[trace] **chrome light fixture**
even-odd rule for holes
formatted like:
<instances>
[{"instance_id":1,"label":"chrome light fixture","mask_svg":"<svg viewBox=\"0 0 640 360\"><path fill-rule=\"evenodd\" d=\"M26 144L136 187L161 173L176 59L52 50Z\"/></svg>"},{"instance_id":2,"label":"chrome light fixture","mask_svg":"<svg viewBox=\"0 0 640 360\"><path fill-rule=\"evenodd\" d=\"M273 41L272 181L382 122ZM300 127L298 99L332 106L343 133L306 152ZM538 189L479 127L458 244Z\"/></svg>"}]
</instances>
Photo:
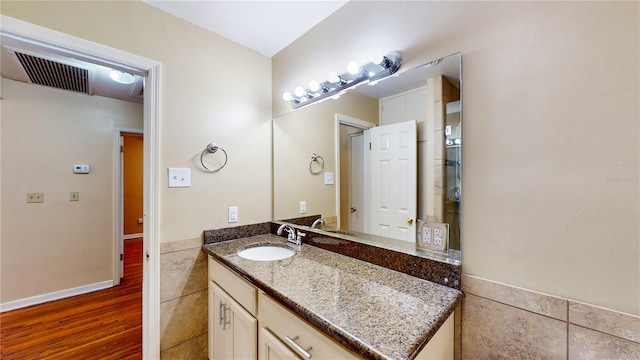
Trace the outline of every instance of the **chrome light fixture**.
<instances>
[{"instance_id":1,"label":"chrome light fixture","mask_svg":"<svg viewBox=\"0 0 640 360\"><path fill-rule=\"evenodd\" d=\"M361 83L378 81L397 72L402 62L401 53L394 51L386 55L375 59L370 62L361 66L354 61L349 62L347 66L347 72L339 75L331 73L328 80L321 82L313 80L306 89L301 86L296 87L293 94L289 92L283 93L282 97L284 101L289 101L294 109L325 99L331 97L337 98L348 89Z\"/></svg>"}]
</instances>

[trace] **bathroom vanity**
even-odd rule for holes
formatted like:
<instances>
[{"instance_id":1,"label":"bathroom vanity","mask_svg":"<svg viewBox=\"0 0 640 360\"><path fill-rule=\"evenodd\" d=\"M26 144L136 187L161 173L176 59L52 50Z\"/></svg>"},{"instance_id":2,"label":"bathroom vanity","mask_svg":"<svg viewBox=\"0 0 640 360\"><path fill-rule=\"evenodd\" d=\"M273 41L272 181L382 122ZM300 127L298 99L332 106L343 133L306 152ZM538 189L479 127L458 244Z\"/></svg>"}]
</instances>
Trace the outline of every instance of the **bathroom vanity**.
<instances>
[{"instance_id":1,"label":"bathroom vanity","mask_svg":"<svg viewBox=\"0 0 640 360\"><path fill-rule=\"evenodd\" d=\"M287 358L341 359L346 358L403 359L429 358L453 359L454 347L453 311L462 298L462 291L307 244L298 247L287 243L285 238L268 233L205 244L202 248L209 256L209 358L258 358L262 359ZM295 253L287 258L271 261L254 261L238 256L238 251L253 246L271 243L290 247ZM316 238L315 241L332 242L331 238Z\"/></svg>"}]
</instances>

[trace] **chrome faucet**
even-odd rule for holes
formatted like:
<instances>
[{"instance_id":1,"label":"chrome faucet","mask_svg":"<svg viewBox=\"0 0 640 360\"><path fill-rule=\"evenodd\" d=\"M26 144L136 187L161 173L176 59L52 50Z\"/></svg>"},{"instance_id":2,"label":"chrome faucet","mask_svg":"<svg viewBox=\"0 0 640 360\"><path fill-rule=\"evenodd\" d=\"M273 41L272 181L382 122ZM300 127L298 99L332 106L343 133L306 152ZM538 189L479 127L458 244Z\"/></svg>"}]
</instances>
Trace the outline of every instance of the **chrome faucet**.
<instances>
[{"instance_id":1,"label":"chrome faucet","mask_svg":"<svg viewBox=\"0 0 640 360\"><path fill-rule=\"evenodd\" d=\"M277 235L282 235L283 230L285 230L288 232L287 241L295 243L296 241L296 232L294 228L287 224L284 224L279 227L277 231Z\"/></svg>"},{"instance_id":2,"label":"chrome faucet","mask_svg":"<svg viewBox=\"0 0 640 360\"><path fill-rule=\"evenodd\" d=\"M321 227L326 225L326 222L321 218L319 218L315 220L311 226L311 228L316 228L320 229Z\"/></svg>"},{"instance_id":3,"label":"chrome faucet","mask_svg":"<svg viewBox=\"0 0 640 360\"><path fill-rule=\"evenodd\" d=\"M287 241L291 243L293 243L299 246L302 245L302 237L306 236L306 233L301 233L303 232L298 231L296 236L296 229L295 229L291 226L287 224L284 224L279 227L277 231L277 235L282 235L283 230L288 232Z\"/></svg>"}]
</instances>

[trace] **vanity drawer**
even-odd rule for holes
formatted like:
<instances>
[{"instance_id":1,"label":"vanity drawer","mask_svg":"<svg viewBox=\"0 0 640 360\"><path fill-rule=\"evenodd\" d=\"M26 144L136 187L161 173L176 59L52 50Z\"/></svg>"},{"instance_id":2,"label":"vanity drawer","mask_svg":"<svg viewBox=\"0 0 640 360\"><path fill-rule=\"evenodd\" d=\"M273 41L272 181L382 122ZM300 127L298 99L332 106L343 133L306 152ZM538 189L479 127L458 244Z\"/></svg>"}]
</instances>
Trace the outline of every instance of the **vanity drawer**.
<instances>
[{"instance_id":1,"label":"vanity drawer","mask_svg":"<svg viewBox=\"0 0 640 360\"><path fill-rule=\"evenodd\" d=\"M294 339L297 344L304 349L312 348L308 351L313 359L356 359L356 357L331 339L315 329L310 325L272 299L262 292L259 292L258 299L260 311L258 316L260 328L267 328L284 344L302 358L307 358L304 354L296 349L291 343Z\"/></svg>"},{"instance_id":2,"label":"vanity drawer","mask_svg":"<svg viewBox=\"0 0 640 360\"><path fill-rule=\"evenodd\" d=\"M208 266L209 280L215 282L237 301L237 302L255 317L257 313L257 289L245 280L240 277L223 265L209 256Z\"/></svg>"}]
</instances>

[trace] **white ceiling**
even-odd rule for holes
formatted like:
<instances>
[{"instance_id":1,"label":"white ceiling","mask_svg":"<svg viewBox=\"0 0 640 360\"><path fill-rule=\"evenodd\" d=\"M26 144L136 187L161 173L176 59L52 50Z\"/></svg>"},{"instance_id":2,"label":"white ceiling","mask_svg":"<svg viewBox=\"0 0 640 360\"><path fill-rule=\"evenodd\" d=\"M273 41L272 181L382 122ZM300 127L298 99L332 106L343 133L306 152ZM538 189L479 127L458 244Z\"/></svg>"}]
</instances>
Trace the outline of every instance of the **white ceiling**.
<instances>
[{"instance_id":1,"label":"white ceiling","mask_svg":"<svg viewBox=\"0 0 640 360\"><path fill-rule=\"evenodd\" d=\"M145 3L181 18L270 57L277 53L348 2L348 0L310 1L306 0L292 1L275 1L271 0L251 1L234 0L230 1L186 1L144 0Z\"/></svg>"},{"instance_id":2,"label":"white ceiling","mask_svg":"<svg viewBox=\"0 0 640 360\"><path fill-rule=\"evenodd\" d=\"M185 1L163 0L143 0L148 4L167 12L270 57L277 53L348 2L348 0L331 0L319 1L299 0L283 1L267 0L253 1L235 0ZM90 81L88 94L102 96L140 103L144 100L142 94L143 78L135 73L136 80L133 84L124 85L113 82L108 75L111 69L97 64L85 61L62 51L53 50L49 47L9 37L3 35L0 40L1 77L28 83L33 83L15 56L15 51L71 66L90 70Z\"/></svg>"}]
</instances>

